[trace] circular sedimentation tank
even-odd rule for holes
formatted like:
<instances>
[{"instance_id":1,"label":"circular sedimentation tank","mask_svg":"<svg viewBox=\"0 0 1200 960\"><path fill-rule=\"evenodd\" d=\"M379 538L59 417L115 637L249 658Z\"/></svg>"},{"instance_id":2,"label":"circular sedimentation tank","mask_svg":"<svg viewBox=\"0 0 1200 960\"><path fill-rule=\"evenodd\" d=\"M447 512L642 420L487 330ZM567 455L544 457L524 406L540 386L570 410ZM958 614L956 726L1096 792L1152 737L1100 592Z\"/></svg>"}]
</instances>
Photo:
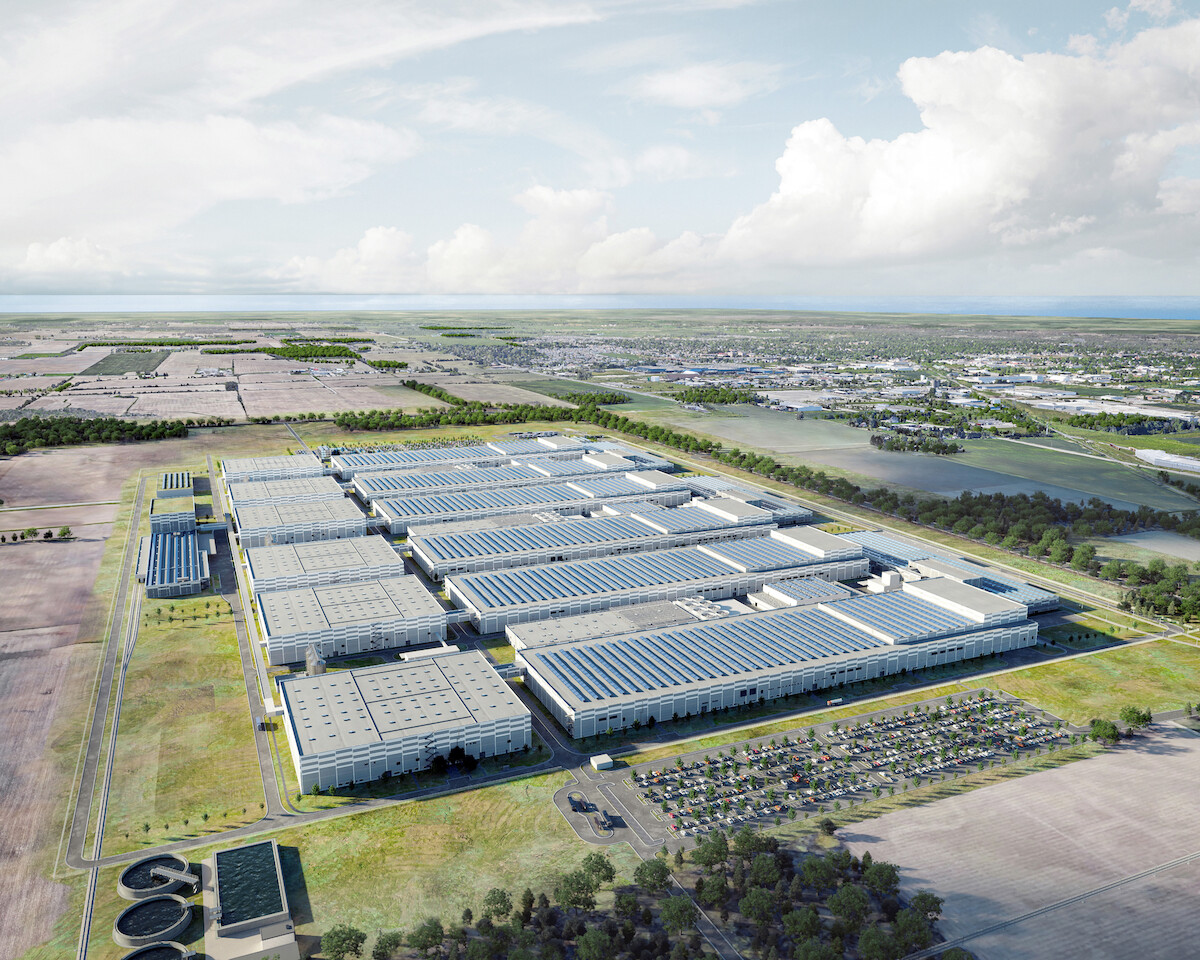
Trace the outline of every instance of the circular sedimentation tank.
<instances>
[{"instance_id":1,"label":"circular sedimentation tank","mask_svg":"<svg viewBox=\"0 0 1200 960\"><path fill-rule=\"evenodd\" d=\"M124 956L121 960L177 960L194 955L192 951L180 943L172 941L159 941L136 949Z\"/></svg>"},{"instance_id":2,"label":"circular sedimentation tank","mask_svg":"<svg viewBox=\"0 0 1200 960\"><path fill-rule=\"evenodd\" d=\"M152 897L135 903L127 908L116 918L113 928L113 939L118 945L129 948L142 947L164 941L172 941L186 930L191 921L191 904L183 897L173 894Z\"/></svg>"},{"instance_id":3,"label":"circular sedimentation tank","mask_svg":"<svg viewBox=\"0 0 1200 960\"><path fill-rule=\"evenodd\" d=\"M149 897L176 892L183 885L178 881L152 876L153 867L160 866L183 872L190 872L190 865L186 858L175 854L160 854L137 861L126 867L119 876L117 885L119 896L129 900L141 900Z\"/></svg>"}]
</instances>

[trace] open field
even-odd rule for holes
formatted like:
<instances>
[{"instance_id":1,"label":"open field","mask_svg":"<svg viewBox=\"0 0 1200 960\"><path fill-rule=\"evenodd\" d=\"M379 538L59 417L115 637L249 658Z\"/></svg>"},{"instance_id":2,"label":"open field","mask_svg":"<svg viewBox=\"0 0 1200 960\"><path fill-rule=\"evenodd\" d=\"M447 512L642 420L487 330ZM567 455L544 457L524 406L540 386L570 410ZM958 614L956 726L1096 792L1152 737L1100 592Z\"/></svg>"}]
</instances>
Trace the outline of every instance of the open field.
<instances>
[{"instance_id":1,"label":"open field","mask_svg":"<svg viewBox=\"0 0 1200 960\"><path fill-rule=\"evenodd\" d=\"M1003 689L1074 723L1084 723L1096 716L1114 718L1122 705L1132 704L1158 711L1181 708L1185 702L1200 702L1200 648L1167 640L1102 652L1095 655L1009 674L994 681Z\"/></svg>"},{"instance_id":2,"label":"open field","mask_svg":"<svg viewBox=\"0 0 1200 960\"><path fill-rule=\"evenodd\" d=\"M1128 558L1145 562L1141 554L1162 554L1185 561L1200 562L1200 541L1171 531L1158 530L1143 532L1126 536L1090 540L1095 545L1099 553L1125 558L1126 554L1120 547L1135 548L1129 552Z\"/></svg>"},{"instance_id":3,"label":"open field","mask_svg":"<svg viewBox=\"0 0 1200 960\"><path fill-rule=\"evenodd\" d=\"M478 401L488 404L539 404L553 406L569 407L573 405L554 396L528 390L514 384L462 380L431 375L425 379L429 382L442 388L455 396L468 401Z\"/></svg>"},{"instance_id":4,"label":"open field","mask_svg":"<svg viewBox=\"0 0 1200 960\"><path fill-rule=\"evenodd\" d=\"M1200 827L1190 813L1200 781L1200 737L1169 726L1085 762L1075 763L926 806L892 813L843 830L843 838L852 851L901 864L902 892L909 896L918 889L931 889L946 901L940 928L947 939L1034 910L1200 849ZM1193 925L1191 892L1200 876L1200 865L1194 862L1060 909L964 945L982 960L1022 960L1049 956L1107 958L1183 956L1189 954Z\"/></svg>"},{"instance_id":5,"label":"open field","mask_svg":"<svg viewBox=\"0 0 1200 960\"><path fill-rule=\"evenodd\" d=\"M106 825L105 852L117 853L252 822L261 816L262 788L234 627L227 604L218 597L203 596L170 600L148 600L143 602L141 627L126 680Z\"/></svg>"},{"instance_id":6,"label":"open field","mask_svg":"<svg viewBox=\"0 0 1200 960\"><path fill-rule=\"evenodd\" d=\"M114 417L125 416L134 402L132 394L106 394L88 393L83 395L67 392L53 393L40 396L25 408L30 415L53 413L68 413L73 410L83 410Z\"/></svg>"},{"instance_id":7,"label":"open field","mask_svg":"<svg viewBox=\"0 0 1200 960\"><path fill-rule=\"evenodd\" d=\"M81 372L85 375L94 376L117 376L132 373L148 373L153 371L169 356L169 351L154 351L150 352L114 352L100 359Z\"/></svg>"}]
</instances>

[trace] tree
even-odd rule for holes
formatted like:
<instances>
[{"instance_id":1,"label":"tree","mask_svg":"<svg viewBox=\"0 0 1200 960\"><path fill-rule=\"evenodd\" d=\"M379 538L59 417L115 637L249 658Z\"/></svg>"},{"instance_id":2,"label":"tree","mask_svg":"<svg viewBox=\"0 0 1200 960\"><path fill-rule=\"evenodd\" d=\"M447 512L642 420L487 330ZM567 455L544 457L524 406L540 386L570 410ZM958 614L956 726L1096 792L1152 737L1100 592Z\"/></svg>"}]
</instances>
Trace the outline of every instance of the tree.
<instances>
[{"instance_id":1,"label":"tree","mask_svg":"<svg viewBox=\"0 0 1200 960\"><path fill-rule=\"evenodd\" d=\"M349 925L341 924L333 927L321 937L321 949L332 960L343 960L347 955L356 957L360 956L366 940L366 934L360 930Z\"/></svg>"},{"instance_id":2,"label":"tree","mask_svg":"<svg viewBox=\"0 0 1200 960\"><path fill-rule=\"evenodd\" d=\"M592 928L578 938L576 946L576 957L580 960L610 960L616 953L611 937L600 928Z\"/></svg>"},{"instance_id":3,"label":"tree","mask_svg":"<svg viewBox=\"0 0 1200 960\"><path fill-rule=\"evenodd\" d=\"M861 925L867 914L869 907L869 900L862 888L852 884L845 884L827 900L827 905L832 913L841 920L850 930L857 930Z\"/></svg>"},{"instance_id":4,"label":"tree","mask_svg":"<svg viewBox=\"0 0 1200 960\"><path fill-rule=\"evenodd\" d=\"M498 888L491 888L485 896L483 902L483 914L492 918L498 917L503 918L508 916L512 909L512 900L510 894L505 890Z\"/></svg>"},{"instance_id":5,"label":"tree","mask_svg":"<svg viewBox=\"0 0 1200 960\"><path fill-rule=\"evenodd\" d=\"M705 837L697 846L693 852L692 859L698 865L710 870L727 862L729 855L729 848L727 838L723 831L715 831L714 833Z\"/></svg>"},{"instance_id":6,"label":"tree","mask_svg":"<svg viewBox=\"0 0 1200 960\"><path fill-rule=\"evenodd\" d=\"M1111 720L1103 719L1092 719L1090 726L1090 736L1094 741L1112 744L1117 743L1120 738L1120 733L1117 727Z\"/></svg>"},{"instance_id":7,"label":"tree","mask_svg":"<svg viewBox=\"0 0 1200 960\"><path fill-rule=\"evenodd\" d=\"M785 933L795 944L817 936L820 931L820 921L816 909L812 906L797 910L793 910L782 916L782 923Z\"/></svg>"},{"instance_id":8,"label":"tree","mask_svg":"<svg viewBox=\"0 0 1200 960\"><path fill-rule=\"evenodd\" d=\"M945 901L928 890L921 890L915 895L910 903L910 908L931 922L936 921L940 916Z\"/></svg>"},{"instance_id":9,"label":"tree","mask_svg":"<svg viewBox=\"0 0 1200 960\"><path fill-rule=\"evenodd\" d=\"M792 955L795 960L838 960L842 955L840 950L836 951L832 945L824 943L818 938L814 937L794 946Z\"/></svg>"},{"instance_id":10,"label":"tree","mask_svg":"<svg viewBox=\"0 0 1200 960\"><path fill-rule=\"evenodd\" d=\"M1151 723L1153 718L1150 710L1136 707L1137 706L1129 705L1122 708L1119 715L1122 722L1131 728L1139 728L1147 726Z\"/></svg>"},{"instance_id":11,"label":"tree","mask_svg":"<svg viewBox=\"0 0 1200 960\"><path fill-rule=\"evenodd\" d=\"M893 937L873 924L864 929L858 940L858 952L862 960L895 960L899 955L898 945Z\"/></svg>"},{"instance_id":12,"label":"tree","mask_svg":"<svg viewBox=\"0 0 1200 960\"><path fill-rule=\"evenodd\" d=\"M751 863L748 878L752 884L763 887L772 886L779 880L780 874L778 866L773 855L766 853L760 853L755 856Z\"/></svg>"},{"instance_id":13,"label":"tree","mask_svg":"<svg viewBox=\"0 0 1200 960\"><path fill-rule=\"evenodd\" d=\"M837 824L830 818L826 817L820 821L819 826L823 834L831 836L837 831Z\"/></svg>"},{"instance_id":14,"label":"tree","mask_svg":"<svg viewBox=\"0 0 1200 960\"><path fill-rule=\"evenodd\" d=\"M403 947L403 937L399 931L387 931L379 934L372 949L372 960L389 960Z\"/></svg>"},{"instance_id":15,"label":"tree","mask_svg":"<svg viewBox=\"0 0 1200 960\"><path fill-rule=\"evenodd\" d=\"M669 933L677 935L694 926L697 912L695 905L689 896L683 895L667 897L662 903L660 909L660 918L664 927Z\"/></svg>"},{"instance_id":16,"label":"tree","mask_svg":"<svg viewBox=\"0 0 1200 960\"><path fill-rule=\"evenodd\" d=\"M831 888L835 884L836 872L834 868L823 856L809 856L803 862L801 872L805 884L815 891Z\"/></svg>"},{"instance_id":17,"label":"tree","mask_svg":"<svg viewBox=\"0 0 1200 960\"><path fill-rule=\"evenodd\" d=\"M52 539L53 533L51 529L46 529L43 535L43 539Z\"/></svg>"},{"instance_id":18,"label":"tree","mask_svg":"<svg viewBox=\"0 0 1200 960\"><path fill-rule=\"evenodd\" d=\"M58 532L58 538L63 539L68 539L73 537L73 534L69 526L63 525Z\"/></svg>"},{"instance_id":19,"label":"tree","mask_svg":"<svg viewBox=\"0 0 1200 960\"><path fill-rule=\"evenodd\" d=\"M704 906L715 907L723 905L728 897L728 888L724 872L720 872L705 878L699 878L697 882L697 897ZM699 880L703 879L703 885Z\"/></svg>"},{"instance_id":20,"label":"tree","mask_svg":"<svg viewBox=\"0 0 1200 960\"><path fill-rule=\"evenodd\" d=\"M634 917L638 910L638 902L636 896L627 892L620 892L615 895L614 902L614 913L619 917L626 919L630 919Z\"/></svg>"},{"instance_id":21,"label":"tree","mask_svg":"<svg viewBox=\"0 0 1200 960\"><path fill-rule=\"evenodd\" d=\"M883 861L873 861L864 871L862 877L867 888L880 898L895 895L899 885L899 875L897 867L893 864Z\"/></svg>"},{"instance_id":22,"label":"tree","mask_svg":"<svg viewBox=\"0 0 1200 960\"><path fill-rule=\"evenodd\" d=\"M666 864L658 859L641 862L634 871L634 882L649 894L656 895L666 890L670 881L670 871Z\"/></svg>"},{"instance_id":23,"label":"tree","mask_svg":"<svg viewBox=\"0 0 1200 960\"><path fill-rule=\"evenodd\" d=\"M739 911L748 919L759 924L764 924L769 921L774 911L774 903L771 894L762 888L755 887L748 891L738 904Z\"/></svg>"},{"instance_id":24,"label":"tree","mask_svg":"<svg viewBox=\"0 0 1200 960\"><path fill-rule=\"evenodd\" d=\"M905 954L916 950L923 949L932 943L932 932L930 920L917 909L911 907L898 913L894 926L894 933L899 945Z\"/></svg>"},{"instance_id":25,"label":"tree","mask_svg":"<svg viewBox=\"0 0 1200 960\"><path fill-rule=\"evenodd\" d=\"M595 890L589 878L581 871L575 871L561 877L555 885L553 895L556 901L565 908L570 909L592 910L595 906Z\"/></svg>"},{"instance_id":26,"label":"tree","mask_svg":"<svg viewBox=\"0 0 1200 960\"><path fill-rule=\"evenodd\" d=\"M603 883L611 883L615 878L615 870L610 861L602 854L598 852L591 852L583 860L581 866L582 871L592 884L594 889L598 889Z\"/></svg>"},{"instance_id":27,"label":"tree","mask_svg":"<svg viewBox=\"0 0 1200 960\"><path fill-rule=\"evenodd\" d=\"M445 938L443 926L438 918L431 917L418 926L408 937L408 943L409 947L425 955L434 950L440 948Z\"/></svg>"}]
</instances>

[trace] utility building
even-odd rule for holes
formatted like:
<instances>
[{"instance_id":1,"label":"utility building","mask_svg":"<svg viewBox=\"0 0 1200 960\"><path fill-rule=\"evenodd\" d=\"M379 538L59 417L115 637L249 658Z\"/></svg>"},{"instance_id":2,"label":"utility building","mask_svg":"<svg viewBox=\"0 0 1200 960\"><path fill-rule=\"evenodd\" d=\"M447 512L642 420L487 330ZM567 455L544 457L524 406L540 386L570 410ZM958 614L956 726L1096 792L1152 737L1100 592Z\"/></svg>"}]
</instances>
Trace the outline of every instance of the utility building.
<instances>
[{"instance_id":1,"label":"utility building","mask_svg":"<svg viewBox=\"0 0 1200 960\"><path fill-rule=\"evenodd\" d=\"M233 507L254 506L266 504L285 504L345 499L345 492L333 476L320 476L294 479L263 481L249 481L233 483L229 487L229 497Z\"/></svg>"},{"instance_id":2,"label":"utility building","mask_svg":"<svg viewBox=\"0 0 1200 960\"><path fill-rule=\"evenodd\" d=\"M382 536L375 535L338 540L325 540L245 549L245 559L252 592L287 590L330 584L390 578L405 574L404 560Z\"/></svg>"},{"instance_id":3,"label":"utility building","mask_svg":"<svg viewBox=\"0 0 1200 960\"><path fill-rule=\"evenodd\" d=\"M293 455L285 456L242 458L226 459L222 461L222 476L227 484L251 481L265 481L323 476L326 471L321 461L311 454L302 452Z\"/></svg>"},{"instance_id":4,"label":"utility building","mask_svg":"<svg viewBox=\"0 0 1200 960\"><path fill-rule=\"evenodd\" d=\"M516 654L529 688L573 737L579 737L748 704L991 654L1036 644L1038 626L1025 618L1023 607L982 591L957 582L950 590L930 579L921 589L862 596L729 618L702 624L528 648Z\"/></svg>"},{"instance_id":5,"label":"utility building","mask_svg":"<svg viewBox=\"0 0 1200 960\"><path fill-rule=\"evenodd\" d=\"M650 471L599 476L570 482L544 483L517 488L485 489L454 493L380 500L373 503L373 514L389 525L392 534L405 534L410 526L549 511L577 515L610 502L649 500L660 505L671 506L687 502L691 495L683 482L658 471Z\"/></svg>"},{"instance_id":6,"label":"utility building","mask_svg":"<svg viewBox=\"0 0 1200 960\"><path fill-rule=\"evenodd\" d=\"M235 507L233 513L242 548L366 536L367 530L367 519L359 507L347 499L288 504L264 504L255 506Z\"/></svg>"},{"instance_id":7,"label":"utility building","mask_svg":"<svg viewBox=\"0 0 1200 960\"><path fill-rule=\"evenodd\" d=\"M268 661L272 666L304 661L306 647L313 643L323 657L353 654L445 640L448 614L415 576L400 576L384 579L255 594L259 627L267 647Z\"/></svg>"},{"instance_id":8,"label":"utility building","mask_svg":"<svg viewBox=\"0 0 1200 960\"><path fill-rule=\"evenodd\" d=\"M194 491L192 475L188 471L163 472L159 476L155 498L193 497Z\"/></svg>"},{"instance_id":9,"label":"utility building","mask_svg":"<svg viewBox=\"0 0 1200 960\"><path fill-rule=\"evenodd\" d=\"M693 595L712 600L720 600L761 590L766 583L795 576L814 576L833 581L865 576L868 566L865 558L839 557L828 562L777 529L758 537L608 558L575 561L450 577L444 582L451 601L467 612L481 633L494 633L511 624L572 615L637 603L675 599Z\"/></svg>"},{"instance_id":10,"label":"utility building","mask_svg":"<svg viewBox=\"0 0 1200 960\"><path fill-rule=\"evenodd\" d=\"M176 598L200 593L210 585L208 552L195 531L184 533L156 533L140 539L137 572L138 580L145 584L146 596L152 599Z\"/></svg>"},{"instance_id":11,"label":"utility building","mask_svg":"<svg viewBox=\"0 0 1200 960\"><path fill-rule=\"evenodd\" d=\"M669 509L653 504L639 504L643 509L606 516L548 522L543 524L445 534L412 535L408 538L414 560L434 579L466 573L646 551L756 536L775 527L772 513L729 498L696 501Z\"/></svg>"},{"instance_id":12,"label":"utility building","mask_svg":"<svg viewBox=\"0 0 1200 960\"><path fill-rule=\"evenodd\" d=\"M156 498L151 501L149 515L151 532L159 534L195 532L197 526L196 521L194 497L189 490L185 495Z\"/></svg>"},{"instance_id":13,"label":"utility building","mask_svg":"<svg viewBox=\"0 0 1200 960\"><path fill-rule=\"evenodd\" d=\"M301 791L342 787L428 768L437 756L448 760L457 747L466 756L482 759L519 752L531 746L531 718L528 710L479 651L458 652L451 648L435 655L415 657L410 661L306 677L286 677L279 682L288 741Z\"/></svg>"}]
</instances>

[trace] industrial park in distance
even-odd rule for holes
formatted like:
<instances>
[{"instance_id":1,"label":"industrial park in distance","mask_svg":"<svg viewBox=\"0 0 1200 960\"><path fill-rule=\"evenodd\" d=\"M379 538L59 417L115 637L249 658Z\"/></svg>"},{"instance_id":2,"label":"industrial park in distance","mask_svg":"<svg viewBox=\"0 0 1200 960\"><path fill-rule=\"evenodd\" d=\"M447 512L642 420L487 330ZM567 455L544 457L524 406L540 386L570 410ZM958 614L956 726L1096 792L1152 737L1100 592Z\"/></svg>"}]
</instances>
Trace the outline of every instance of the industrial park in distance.
<instances>
[{"instance_id":1,"label":"industrial park in distance","mask_svg":"<svg viewBox=\"0 0 1200 960\"><path fill-rule=\"evenodd\" d=\"M1017 957L1030 941L1073 943L1083 918L1121 939L1097 913L1117 889L1136 916L1163 915L1156 937L1174 944L1176 903L1122 878L1149 871L1168 886L1189 875L1166 831L1195 787L1200 665L1200 463L1190 330L1168 323L1153 364L1136 358L1133 332L1087 320L870 316L775 312L612 312L605 337L573 330L573 314L158 315L0 318L2 576L20 613L8 635L7 748L24 763L16 782L55 800L3 829L26 831L23 866L39 912L65 895L47 944L83 939L94 958L251 960L445 954L483 958L561 947L570 956L838 957ZM1115 826L1081 852L1075 840L1101 808Z\"/></svg>"}]
</instances>

